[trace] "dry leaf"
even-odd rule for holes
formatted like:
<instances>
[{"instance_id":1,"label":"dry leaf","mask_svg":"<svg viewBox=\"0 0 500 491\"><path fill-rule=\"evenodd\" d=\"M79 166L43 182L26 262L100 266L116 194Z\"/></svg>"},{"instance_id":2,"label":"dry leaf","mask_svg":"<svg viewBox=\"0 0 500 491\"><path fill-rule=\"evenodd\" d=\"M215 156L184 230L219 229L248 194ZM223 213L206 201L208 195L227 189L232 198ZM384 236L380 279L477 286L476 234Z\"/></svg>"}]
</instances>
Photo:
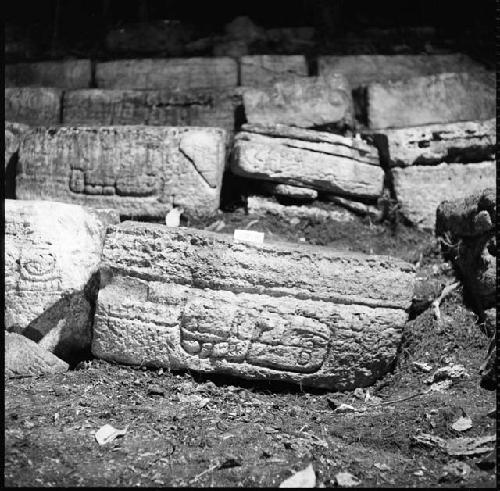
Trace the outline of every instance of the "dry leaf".
<instances>
[{"instance_id":1,"label":"dry leaf","mask_svg":"<svg viewBox=\"0 0 500 491\"><path fill-rule=\"evenodd\" d=\"M472 426L472 422L471 418L464 416L462 416L456 421L451 425L451 428L456 431L465 431L471 428Z\"/></svg>"},{"instance_id":2,"label":"dry leaf","mask_svg":"<svg viewBox=\"0 0 500 491\"><path fill-rule=\"evenodd\" d=\"M355 487L360 485L361 481L355 477L355 476L348 472L346 472L336 473L335 478L337 481L339 487Z\"/></svg>"},{"instance_id":3,"label":"dry leaf","mask_svg":"<svg viewBox=\"0 0 500 491\"><path fill-rule=\"evenodd\" d=\"M115 429L111 424L106 424L99 429L95 434L95 438L99 445L104 445L111 442L117 438L126 434L127 429L121 430Z\"/></svg>"},{"instance_id":4,"label":"dry leaf","mask_svg":"<svg viewBox=\"0 0 500 491\"><path fill-rule=\"evenodd\" d=\"M278 486L281 488L312 488L316 486L316 476L312 464L311 464L303 470L296 473L284 481Z\"/></svg>"}]
</instances>

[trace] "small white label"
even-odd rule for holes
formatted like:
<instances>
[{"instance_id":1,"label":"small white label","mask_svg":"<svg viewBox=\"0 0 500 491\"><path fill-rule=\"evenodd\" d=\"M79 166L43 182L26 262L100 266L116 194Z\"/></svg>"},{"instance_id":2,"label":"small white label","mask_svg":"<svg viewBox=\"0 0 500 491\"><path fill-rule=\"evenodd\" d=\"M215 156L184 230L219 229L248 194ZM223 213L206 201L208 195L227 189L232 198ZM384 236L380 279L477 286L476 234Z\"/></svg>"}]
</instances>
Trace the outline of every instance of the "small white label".
<instances>
[{"instance_id":1,"label":"small white label","mask_svg":"<svg viewBox=\"0 0 500 491\"><path fill-rule=\"evenodd\" d=\"M253 243L262 244L264 240L264 233L255 231L247 230L236 229L234 232L234 241L240 241L251 242Z\"/></svg>"}]
</instances>

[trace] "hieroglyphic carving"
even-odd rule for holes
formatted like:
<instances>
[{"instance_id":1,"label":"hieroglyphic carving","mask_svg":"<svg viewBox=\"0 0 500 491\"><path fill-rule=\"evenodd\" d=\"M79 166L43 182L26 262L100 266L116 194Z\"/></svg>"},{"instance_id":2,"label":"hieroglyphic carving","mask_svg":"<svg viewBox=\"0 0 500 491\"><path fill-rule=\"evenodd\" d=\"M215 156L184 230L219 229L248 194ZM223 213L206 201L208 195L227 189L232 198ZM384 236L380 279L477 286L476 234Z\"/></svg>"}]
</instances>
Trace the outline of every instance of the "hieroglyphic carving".
<instances>
[{"instance_id":1,"label":"hieroglyphic carving","mask_svg":"<svg viewBox=\"0 0 500 491\"><path fill-rule=\"evenodd\" d=\"M123 215L163 216L174 206L181 206L189 213L210 214L218 208L225 158L226 133L222 129L210 128L123 126L119 127L74 127L40 128L28 132L20 151L20 172L17 177L17 196L24 199L54 199L100 207L116 208Z\"/></svg>"},{"instance_id":2,"label":"hieroglyphic carving","mask_svg":"<svg viewBox=\"0 0 500 491\"><path fill-rule=\"evenodd\" d=\"M90 328L92 308L84 291L89 280L96 271L100 258L106 225L118 222L118 216L107 213L90 213L78 206L52 202L42 202L15 200L5 200L5 329L23 333L34 340L43 342L48 335L52 339L50 347L46 341L44 346L65 359L71 352L88 349L90 341ZM52 334L57 329L57 335Z\"/></svg>"},{"instance_id":3,"label":"hieroglyphic carving","mask_svg":"<svg viewBox=\"0 0 500 491\"><path fill-rule=\"evenodd\" d=\"M388 369L396 354L406 316L405 309L411 300L414 277L413 268L404 262L387 257L340 254L324 250L273 245L237 244L217 235L199 231L128 222L109 230L105 245L101 273L102 282L95 319L92 352L99 357L120 362L230 374L247 378L275 379L328 388L344 388L370 384Z\"/></svg>"}]
</instances>

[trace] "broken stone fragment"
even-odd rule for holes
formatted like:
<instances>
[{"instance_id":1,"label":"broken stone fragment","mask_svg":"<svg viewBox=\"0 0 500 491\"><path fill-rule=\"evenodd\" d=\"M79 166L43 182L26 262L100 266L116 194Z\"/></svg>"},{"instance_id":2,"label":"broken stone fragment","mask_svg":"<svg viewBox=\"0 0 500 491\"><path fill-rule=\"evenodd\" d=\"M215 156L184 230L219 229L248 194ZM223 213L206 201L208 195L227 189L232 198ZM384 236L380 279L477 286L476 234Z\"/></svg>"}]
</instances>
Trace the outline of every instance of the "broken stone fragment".
<instances>
[{"instance_id":1,"label":"broken stone fragment","mask_svg":"<svg viewBox=\"0 0 500 491\"><path fill-rule=\"evenodd\" d=\"M314 189L295 186L283 184L278 184L270 182L263 182L262 185L263 189L270 194L281 197L286 198L297 200L301 200L310 201L316 199L319 193Z\"/></svg>"},{"instance_id":2,"label":"broken stone fragment","mask_svg":"<svg viewBox=\"0 0 500 491\"><path fill-rule=\"evenodd\" d=\"M330 194L326 194L322 197L327 200L337 204L349 210L358 215L363 216L369 216L375 219L381 219L383 212L373 205L369 205L358 201L351 200L341 197Z\"/></svg>"},{"instance_id":3,"label":"broken stone fragment","mask_svg":"<svg viewBox=\"0 0 500 491\"><path fill-rule=\"evenodd\" d=\"M414 274L414 267L396 258L337 252L322 248L273 244L238 243L221 235L192 229L173 229L159 225L127 222L109 229L103 254L101 287L95 319L92 352L97 357L124 363L234 375L250 379L279 380L332 389L344 389L371 384L388 370L395 358L407 316L405 310L411 302Z\"/></svg>"},{"instance_id":4,"label":"broken stone fragment","mask_svg":"<svg viewBox=\"0 0 500 491\"><path fill-rule=\"evenodd\" d=\"M116 209L121 215L130 216L164 217L172 207L181 207L189 214L209 215L218 209L225 158L226 132L220 128L127 126L107 127L81 127L37 128L29 131L23 141L20 151L16 193L19 199L52 199L95 207Z\"/></svg>"},{"instance_id":5,"label":"broken stone fragment","mask_svg":"<svg viewBox=\"0 0 500 491\"><path fill-rule=\"evenodd\" d=\"M324 55L318 57L318 70L320 75L328 75L332 73L339 73L345 76L353 89L363 87L376 82L385 82L449 72L473 72L485 69L480 64L463 54L449 54L423 55L406 54L402 55Z\"/></svg>"},{"instance_id":6,"label":"broken stone fragment","mask_svg":"<svg viewBox=\"0 0 500 491\"><path fill-rule=\"evenodd\" d=\"M442 236L448 234L455 238L479 236L490 231L494 228L496 221L496 193L494 187L489 187L478 192L456 200L447 200L442 202L437 209L436 224L436 236Z\"/></svg>"},{"instance_id":7,"label":"broken stone fragment","mask_svg":"<svg viewBox=\"0 0 500 491\"><path fill-rule=\"evenodd\" d=\"M321 191L329 191L340 195L373 198L379 197L382 193L384 178L384 172L380 166L376 148L361 140L323 132L291 128L281 125L269 128L255 125L243 125L244 131L236 135L231 170L240 176L311 188Z\"/></svg>"},{"instance_id":8,"label":"broken stone fragment","mask_svg":"<svg viewBox=\"0 0 500 491\"><path fill-rule=\"evenodd\" d=\"M486 120L496 117L496 91L495 74L491 72L480 71L473 73L447 73L429 76L417 77L399 81L370 84L367 89L367 108L368 127L373 128L396 128L462 121Z\"/></svg>"},{"instance_id":9,"label":"broken stone fragment","mask_svg":"<svg viewBox=\"0 0 500 491\"><path fill-rule=\"evenodd\" d=\"M118 215L107 210L86 210L80 206L44 201L5 200L5 308L4 321L6 330L23 334L66 361L71 362L89 350L90 346L94 304L98 280L96 276L101 254L106 227L119 221Z\"/></svg>"},{"instance_id":10,"label":"broken stone fragment","mask_svg":"<svg viewBox=\"0 0 500 491\"><path fill-rule=\"evenodd\" d=\"M212 58L199 58L145 59L134 59L96 62L96 82L98 88L117 89L159 89L173 91L184 91L194 89L216 89L235 88L238 83L238 67L236 61L228 57Z\"/></svg>"},{"instance_id":11,"label":"broken stone fragment","mask_svg":"<svg viewBox=\"0 0 500 491\"><path fill-rule=\"evenodd\" d=\"M461 277L470 296L475 301L474 310L481 316L485 310L495 306L496 294L496 256L497 252L495 231L496 213L496 194L494 188L488 188L461 199L446 201L440 204L437 211L436 234L445 238L445 246L444 250L451 254L454 264L460 273Z\"/></svg>"},{"instance_id":12,"label":"broken stone fragment","mask_svg":"<svg viewBox=\"0 0 500 491\"><path fill-rule=\"evenodd\" d=\"M141 125L164 126L203 126L220 127L232 132L235 125L235 109L241 102L241 98L233 90L204 89L175 92L168 90L129 90L107 89L87 89L84 90L65 91L63 99L63 125Z\"/></svg>"},{"instance_id":13,"label":"broken stone fragment","mask_svg":"<svg viewBox=\"0 0 500 491\"><path fill-rule=\"evenodd\" d=\"M90 87L91 81L91 62L88 58L78 60L51 61L9 64L5 65L5 87L49 87L65 89L84 88Z\"/></svg>"},{"instance_id":14,"label":"broken stone fragment","mask_svg":"<svg viewBox=\"0 0 500 491\"><path fill-rule=\"evenodd\" d=\"M403 216L415 225L422 228L434 230L436 218L436 211L440 203L444 200L451 200L464 197L471 193L477 192L494 184L496 177L496 162L484 162L468 164L442 164L434 166L412 166L404 168L391 168L396 196L401 206L401 212Z\"/></svg>"},{"instance_id":15,"label":"broken stone fragment","mask_svg":"<svg viewBox=\"0 0 500 491\"><path fill-rule=\"evenodd\" d=\"M68 371L69 365L50 352L41 347L33 341L20 334L5 332L5 374L6 378L15 378L44 375L58 373L62 373Z\"/></svg>"},{"instance_id":16,"label":"broken stone fragment","mask_svg":"<svg viewBox=\"0 0 500 491\"><path fill-rule=\"evenodd\" d=\"M21 139L24 134L29 128L29 126L23 124L5 121L5 168L7 168L12 157L18 152L20 145Z\"/></svg>"},{"instance_id":17,"label":"broken stone fragment","mask_svg":"<svg viewBox=\"0 0 500 491\"><path fill-rule=\"evenodd\" d=\"M249 123L256 123L264 125L281 124L302 127L309 127L334 123L341 127L352 126L352 103L351 90L345 78L340 75L332 75L328 77L307 77L277 82L268 87L258 88L245 88L242 92L246 118Z\"/></svg>"},{"instance_id":18,"label":"broken stone fragment","mask_svg":"<svg viewBox=\"0 0 500 491\"><path fill-rule=\"evenodd\" d=\"M60 123L62 90L49 88L5 88L5 121L22 123L35 126L40 125L55 125Z\"/></svg>"},{"instance_id":19,"label":"broken stone fragment","mask_svg":"<svg viewBox=\"0 0 500 491\"><path fill-rule=\"evenodd\" d=\"M251 55L240 57L240 85L247 87L259 87L268 86L280 81L295 77L307 77L308 71L306 60L304 55Z\"/></svg>"},{"instance_id":20,"label":"broken stone fragment","mask_svg":"<svg viewBox=\"0 0 500 491\"><path fill-rule=\"evenodd\" d=\"M317 203L310 205L284 205L266 197L260 196L249 196L247 201L248 213L252 215L262 216L266 214L277 216L284 219L310 219L320 221L329 221L345 223L350 222L356 219L355 215L344 208L338 207L334 205L329 206L325 203Z\"/></svg>"},{"instance_id":21,"label":"broken stone fragment","mask_svg":"<svg viewBox=\"0 0 500 491\"><path fill-rule=\"evenodd\" d=\"M373 133L376 139L384 138L385 146L380 140L379 150L389 166L434 165L445 162L450 163L469 163L486 161L495 159L496 141L496 119L491 119L484 121L469 121L427 125L395 129L379 130Z\"/></svg>"}]
</instances>

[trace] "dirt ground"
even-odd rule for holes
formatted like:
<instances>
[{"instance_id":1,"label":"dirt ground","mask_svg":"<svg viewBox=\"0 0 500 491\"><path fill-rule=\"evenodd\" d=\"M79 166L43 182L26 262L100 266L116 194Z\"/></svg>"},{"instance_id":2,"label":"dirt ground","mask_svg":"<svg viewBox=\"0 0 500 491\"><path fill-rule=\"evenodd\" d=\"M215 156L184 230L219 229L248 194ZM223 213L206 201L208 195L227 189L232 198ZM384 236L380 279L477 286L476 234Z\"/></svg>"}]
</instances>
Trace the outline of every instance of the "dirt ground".
<instances>
[{"instance_id":1,"label":"dirt ground","mask_svg":"<svg viewBox=\"0 0 500 491\"><path fill-rule=\"evenodd\" d=\"M222 215L208 223L189 223L193 226L208 227L224 233L243 227L266 232L266 238L306 242L365 252L394 255L417 264L420 281L416 301L406 327L400 355L392 373L364 391L334 393L281 384L250 382L234 378L201 376L194 373L170 373L138 367L127 367L91 360L66 373L48 377L5 380L5 486L206 486L274 487L312 462L319 487L337 487L336 473L349 472L358 479L361 487L496 487L495 456L483 454L454 458L438 447L414 440L422 432L446 439L495 435L496 393L479 388L479 368L484 359L488 341L477 325L476 316L464 305L461 287L453 291L441 304L441 322L437 322L428 304L446 284L454 280L451 268L440 257L438 245L431 235L401 226L395 231L364 218L348 225L302 220L297 224L273 217L251 217L239 211ZM441 391L430 391L426 380L436 369L451 362L463 365L468 375ZM128 431L124 436L100 447L93 434L106 423ZM473 427L461 433L450 427L463 414L471 418ZM463 475L445 474L444 466L458 461L468 465ZM350 404L359 411L348 413L333 412L340 403ZM413 362L424 362L432 365L431 373L422 372Z\"/></svg>"}]
</instances>

